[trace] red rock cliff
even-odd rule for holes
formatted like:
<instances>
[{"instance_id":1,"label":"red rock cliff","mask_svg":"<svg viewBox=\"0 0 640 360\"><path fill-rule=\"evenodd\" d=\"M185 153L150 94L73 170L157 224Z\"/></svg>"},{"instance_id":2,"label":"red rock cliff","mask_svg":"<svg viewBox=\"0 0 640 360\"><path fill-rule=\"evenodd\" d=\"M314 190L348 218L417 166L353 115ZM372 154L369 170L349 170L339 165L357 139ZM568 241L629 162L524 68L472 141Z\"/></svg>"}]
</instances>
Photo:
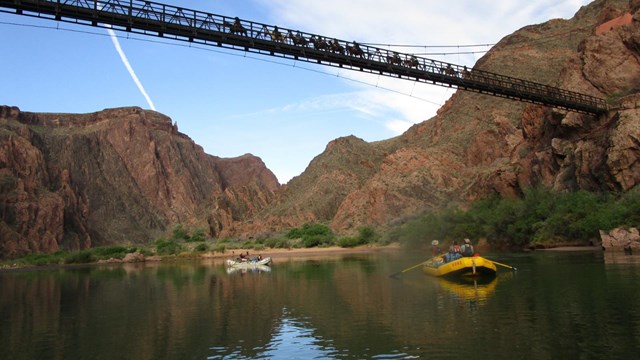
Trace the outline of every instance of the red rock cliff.
<instances>
[{"instance_id":1,"label":"red rock cliff","mask_svg":"<svg viewBox=\"0 0 640 360\"><path fill-rule=\"evenodd\" d=\"M539 25L527 26L501 40L489 53L477 62L476 68L547 84L607 99L612 109L606 116L594 117L459 90L432 119L416 125L399 137L370 144L355 138L337 139L324 152L313 160L305 172L288 183L272 207L267 208L249 223L235 226L247 233L276 230L310 221L331 223L334 231L351 234L364 225L383 227L399 223L421 212L452 204L464 205L470 201L495 193L505 196L518 196L525 188L536 185L546 185L558 191L581 189L623 191L633 188L640 180L640 12L640 0L598 0L580 9L571 20L555 19Z\"/></svg>"},{"instance_id":2,"label":"red rock cliff","mask_svg":"<svg viewBox=\"0 0 640 360\"><path fill-rule=\"evenodd\" d=\"M248 154L237 158L224 159L208 155L185 135L178 132L169 118L158 113L134 108L109 109L87 115L22 113L17 107L0 107L0 256L14 256L32 252L51 252L59 248L80 249L103 244L130 242L146 242L164 234L178 223L189 229L203 228L213 236L221 236L234 221L245 219L268 204L279 187L277 180L260 159Z\"/></svg>"}]
</instances>

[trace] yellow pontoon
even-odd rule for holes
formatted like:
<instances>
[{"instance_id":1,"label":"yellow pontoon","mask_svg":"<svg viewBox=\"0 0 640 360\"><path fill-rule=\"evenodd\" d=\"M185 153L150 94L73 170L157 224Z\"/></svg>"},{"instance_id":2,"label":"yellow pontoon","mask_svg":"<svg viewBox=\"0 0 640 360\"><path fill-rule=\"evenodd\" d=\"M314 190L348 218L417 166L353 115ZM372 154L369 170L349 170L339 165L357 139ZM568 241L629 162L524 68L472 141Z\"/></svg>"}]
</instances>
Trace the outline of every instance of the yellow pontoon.
<instances>
[{"instance_id":1,"label":"yellow pontoon","mask_svg":"<svg viewBox=\"0 0 640 360\"><path fill-rule=\"evenodd\" d=\"M464 257L445 263L442 256L436 257L425 263L423 267L424 272L430 275L441 277L480 276L494 276L496 273L496 263L477 255L472 257Z\"/></svg>"}]
</instances>

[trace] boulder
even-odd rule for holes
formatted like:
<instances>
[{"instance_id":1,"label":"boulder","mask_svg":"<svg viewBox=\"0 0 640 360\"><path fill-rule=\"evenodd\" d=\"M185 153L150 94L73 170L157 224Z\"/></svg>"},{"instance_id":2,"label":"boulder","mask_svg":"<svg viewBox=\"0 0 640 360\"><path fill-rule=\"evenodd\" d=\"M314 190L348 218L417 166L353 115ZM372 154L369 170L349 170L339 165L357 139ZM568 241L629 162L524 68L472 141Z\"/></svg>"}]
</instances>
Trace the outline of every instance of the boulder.
<instances>
[{"instance_id":1,"label":"boulder","mask_svg":"<svg viewBox=\"0 0 640 360\"><path fill-rule=\"evenodd\" d=\"M143 254L136 252L134 253L130 253L125 256L122 261L122 262L126 263L145 262L145 257Z\"/></svg>"},{"instance_id":2,"label":"boulder","mask_svg":"<svg viewBox=\"0 0 640 360\"><path fill-rule=\"evenodd\" d=\"M607 251L622 251L630 248L633 251L640 251L640 233L637 228L632 228L626 229L620 228L616 228L608 232L600 230L600 234L603 249Z\"/></svg>"}]
</instances>

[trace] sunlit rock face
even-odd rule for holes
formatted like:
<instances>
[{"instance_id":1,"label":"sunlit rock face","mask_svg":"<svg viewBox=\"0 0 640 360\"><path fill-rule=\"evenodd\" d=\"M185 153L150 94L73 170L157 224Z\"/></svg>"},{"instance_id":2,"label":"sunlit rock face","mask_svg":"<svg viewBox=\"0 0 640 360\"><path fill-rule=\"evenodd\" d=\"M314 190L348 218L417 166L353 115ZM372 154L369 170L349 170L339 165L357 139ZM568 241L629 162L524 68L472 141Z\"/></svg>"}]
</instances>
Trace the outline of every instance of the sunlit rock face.
<instances>
[{"instance_id":1,"label":"sunlit rock face","mask_svg":"<svg viewBox=\"0 0 640 360\"><path fill-rule=\"evenodd\" d=\"M640 1L596 1L581 8L571 20L555 19L542 24L527 26L504 38L477 62L476 68L558 87L606 99L611 109L604 117L564 111L462 91L455 93L433 118L416 125L397 138L371 143L352 137L337 139L312 161L304 173L290 181L282 190L275 204L262 212L249 223L238 224L237 228L247 233L266 232L310 222L328 222L336 232L351 233L366 225L385 227L399 223L423 211L453 204L462 205L490 194L518 197L527 187L544 185L557 191L567 191L580 189L624 191L633 188L640 180Z\"/></svg>"}]
</instances>

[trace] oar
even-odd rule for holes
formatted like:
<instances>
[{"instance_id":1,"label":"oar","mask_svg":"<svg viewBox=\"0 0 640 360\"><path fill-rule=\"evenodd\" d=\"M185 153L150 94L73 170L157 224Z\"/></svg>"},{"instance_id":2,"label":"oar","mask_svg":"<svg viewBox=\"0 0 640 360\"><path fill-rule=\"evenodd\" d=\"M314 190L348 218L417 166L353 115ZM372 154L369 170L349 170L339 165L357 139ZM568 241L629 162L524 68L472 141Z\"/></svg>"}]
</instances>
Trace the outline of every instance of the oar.
<instances>
[{"instance_id":1,"label":"oar","mask_svg":"<svg viewBox=\"0 0 640 360\"><path fill-rule=\"evenodd\" d=\"M394 278L399 275L406 272L425 264L435 258L441 255L437 255L425 261L410 267L393 274L389 275L389 276Z\"/></svg>"},{"instance_id":2,"label":"oar","mask_svg":"<svg viewBox=\"0 0 640 360\"><path fill-rule=\"evenodd\" d=\"M488 259L487 260L497 265L505 267L514 270L512 271L517 271L517 268L504 264Z\"/></svg>"}]
</instances>

